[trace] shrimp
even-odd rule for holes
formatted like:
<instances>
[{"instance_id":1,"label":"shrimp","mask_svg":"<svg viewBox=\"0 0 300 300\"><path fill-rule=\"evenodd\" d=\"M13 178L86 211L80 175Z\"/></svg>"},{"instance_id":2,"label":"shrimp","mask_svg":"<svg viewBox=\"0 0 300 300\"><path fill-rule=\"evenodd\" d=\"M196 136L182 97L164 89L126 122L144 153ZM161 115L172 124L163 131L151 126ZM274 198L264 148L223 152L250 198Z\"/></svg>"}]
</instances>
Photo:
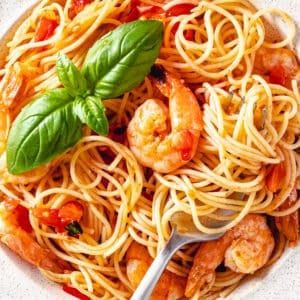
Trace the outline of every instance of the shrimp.
<instances>
[{"instance_id":1,"label":"shrimp","mask_svg":"<svg viewBox=\"0 0 300 300\"><path fill-rule=\"evenodd\" d=\"M70 271L71 269L70 265L66 262L58 257L48 249L46 249L40 246L29 232L21 227L18 221L17 213L15 209L6 209L4 202L1 202L0 207L0 240L9 248L23 259L33 265L52 272L57 273L63 273L66 271ZM22 215L21 218L25 218Z\"/></svg>"},{"instance_id":2,"label":"shrimp","mask_svg":"<svg viewBox=\"0 0 300 300\"><path fill-rule=\"evenodd\" d=\"M21 69L20 64L17 63L9 67L5 75L1 80L0 89L1 90L0 97L0 155L4 154L6 147L6 142L9 130L10 123L13 118L11 110L16 101L17 97L21 90L24 80Z\"/></svg>"},{"instance_id":3,"label":"shrimp","mask_svg":"<svg viewBox=\"0 0 300 300\"><path fill-rule=\"evenodd\" d=\"M256 214L249 214L237 225L227 232L218 240L201 243L199 248L194 258L192 267L188 276L185 292L185 297L191 297L200 289L206 287L210 289L214 283L216 274L215 270L224 260L224 264L234 272L249 274L253 273L265 265L272 253L275 243L274 238L270 229L267 224L265 216Z\"/></svg>"},{"instance_id":4,"label":"shrimp","mask_svg":"<svg viewBox=\"0 0 300 300\"><path fill-rule=\"evenodd\" d=\"M22 87L22 85L24 81L24 77L22 73L22 69L19 63L17 63L11 66L10 66L6 74L3 78L1 86L2 94L1 99L2 97L1 102L8 107L12 106L17 98L18 95Z\"/></svg>"},{"instance_id":5,"label":"shrimp","mask_svg":"<svg viewBox=\"0 0 300 300\"><path fill-rule=\"evenodd\" d=\"M134 241L129 248L126 254L126 272L129 280L134 288L138 288L137 287L144 276L146 272L150 266L153 260L144 246ZM177 275L167 270L165 270L154 289L150 299L155 300L170 300L181 299L184 295L185 282L185 278Z\"/></svg>"},{"instance_id":6,"label":"shrimp","mask_svg":"<svg viewBox=\"0 0 300 300\"><path fill-rule=\"evenodd\" d=\"M184 85L182 81L159 66L153 66L151 73L151 77L154 84L164 96L169 97L169 108L161 99L148 99L141 105L137 109L127 128L127 135L130 148L141 165L152 168L155 171L165 173L170 172L182 166L192 159L196 152L200 134L203 126L202 121L202 112L196 98L191 90Z\"/></svg>"},{"instance_id":7,"label":"shrimp","mask_svg":"<svg viewBox=\"0 0 300 300\"><path fill-rule=\"evenodd\" d=\"M283 233L283 234L288 240L291 246L296 246L299 240L300 221L299 218L299 210L297 210L292 213L288 215L279 217L275 217L275 223L278 230ZM286 199L284 203L280 205L279 210L283 210L288 209L294 205L298 200L298 196L296 186L292 191L288 198Z\"/></svg>"},{"instance_id":8,"label":"shrimp","mask_svg":"<svg viewBox=\"0 0 300 300\"><path fill-rule=\"evenodd\" d=\"M273 83L280 84L289 88L291 87L291 81L296 78L299 88L300 86L300 68L296 56L292 50L286 48L270 49L264 48L260 48L257 53L255 61L255 67L263 74L269 74L269 80Z\"/></svg>"},{"instance_id":9,"label":"shrimp","mask_svg":"<svg viewBox=\"0 0 300 300\"><path fill-rule=\"evenodd\" d=\"M2 79L0 89L1 89L0 98L0 154L5 151L6 143L6 139L8 134L9 124L12 117L11 115L10 108L14 103L21 88L23 82L23 78L19 64L14 64L16 65L10 66L6 74Z\"/></svg>"}]
</instances>

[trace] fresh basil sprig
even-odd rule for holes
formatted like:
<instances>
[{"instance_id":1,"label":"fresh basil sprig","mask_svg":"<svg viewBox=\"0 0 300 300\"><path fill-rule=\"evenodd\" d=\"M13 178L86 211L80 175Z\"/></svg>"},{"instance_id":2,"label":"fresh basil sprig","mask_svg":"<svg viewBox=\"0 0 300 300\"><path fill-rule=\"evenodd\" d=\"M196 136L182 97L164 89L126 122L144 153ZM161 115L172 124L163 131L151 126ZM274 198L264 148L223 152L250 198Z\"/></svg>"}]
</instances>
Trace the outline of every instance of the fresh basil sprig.
<instances>
[{"instance_id":1,"label":"fresh basil sprig","mask_svg":"<svg viewBox=\"0 0 300 300\"><path fill-rule=\"evenodd\" d=\"M159 21L149 20L147 21L139 21L128 23L112 31L96 42L88 52L83 66L82 71L90 86L93 90L93 94L104 99L121 96L124 92L137 86L145 77L149 72L149 62L153 64L160 50L162 35L162 25Z\"/></svg>"},{"instance_id":2,"label":"fresh basil sprig","mask_svg":"<svg viewBox=\"0 0 300 300\"><path fill-rule=\"evenodd\" d=\"M7 140L7 163L8 171L13 174L19 174L33 169L48 162L57 156L63 153L78 142L82 136L82 125L86 124L98 134L107 135L109 126L102 100L119 96L139 85L149 72L159 53L163 35L163 26L161 22L156 20L138 20L120 26L97 41L90 49L86 57L81 72L66 55L59 52L56 65L58 78L64 87L50 90L34 99L24 107L13 123Z\"/></svg>"}]
</instances>

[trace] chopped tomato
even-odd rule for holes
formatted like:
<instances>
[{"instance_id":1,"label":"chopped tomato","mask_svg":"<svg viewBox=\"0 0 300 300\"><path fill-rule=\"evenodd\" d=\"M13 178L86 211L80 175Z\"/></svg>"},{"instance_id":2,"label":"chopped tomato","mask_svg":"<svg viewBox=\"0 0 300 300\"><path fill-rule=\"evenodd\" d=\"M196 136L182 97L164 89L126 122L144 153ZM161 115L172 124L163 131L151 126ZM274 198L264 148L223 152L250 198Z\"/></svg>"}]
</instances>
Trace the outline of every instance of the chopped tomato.
<instances>
[{"instance_id":1,"label":"chopped tomato","mask_svg":"<svg viewBox=\"0 0 300 300\"><path fill-rule=\"evenodd\" d=\"M59 209L54 209L46 208L36 207L31 211L33 212L33 216L37 218L43 224L48 226L55 227L55 230L58 232L63 232L64 230L64 226L67 224L63 224L61 219L58 217Z\"/></svg>"},{"instance_id":2,"label":"chopped tomato","mask_svg":"<svg viewBox=\"0 0 300 300\"><path fill-rule=\"evenodd\" d=\"M270 166L270 170L266 178L266 185L269 191L274 192L278 192L276 191L280 188L281 182L285 175L285 170L283 161L278 164Z\"/></svg>"},{"instance_id":3,"label":"chopped tomato","mask_svg":"<svg viewBox=\"0 0 300 300\"><path fill-rule=\"evenodd\" d=\"M166 11L166 15L167 17L174 16L179 16L185 14L189 14L194 7L196 7L196 5L188 3L181 3L183 4L178 4L171 7Z\"/></svg>"},{"instance_id":4,"label":"chopped tomato","mask_svg":"<svg viewBox=\"0 0 300 300\"><path fill-rule=\"evenodd\" d=\"M71 19L75 17L78 13L82 11L86 5L92 2L92 0L73 0L72 5L69 10L69 16Z\"/></svg>"},{"instance_id":5,"label":"chopped tomato","mask_svg":"<svg viewBox=\"0 0 300 300\"><path fill-rule=\"evenodd\" d=\"M134 21L139 19L140 15L140 12L138 8L136 7L135 7L131 9L128 15L125 16L124 21L125 23Z\"/></svg>"},{"instance_id":6,"label":"chopped tomato","mask_svg":"<svg viewBox=\"0 0 300 300\"><path fill-rule=\"evenodd\" d=\"M6 199L4 203L5 204L5 208L6 210L11 212L15 215L18 226L19 226L24 230L29 233L33 232L32 231L32 227L29 218L29 210L25 207L20 204L20 201L13 199L9 198L11 199Z\"/></svg>"},{"instance_id":7,"label":"chopped tomato","mask_svg":"<svg viewBox=\"0 0 300 300\"><path fill-rule=\"evenodd\" d=\"M152 7L142 10L141 15L146 18L149 19L153 18L157 18L159 19L163 14L164 16L165 12L161 7L157 6L152 6Z\"/></svg>"},{"instance_id":8,"label":"chopped tomato","mask_svg":"<svg viewBox=\"0 0 300 300\"><path fill-rule=\"evenodd\" d=\"M191 41L194 40L194 31L189 29L185 31L184 34L184 35L186 39L187 40Z\"/></svg>"},{"instance_id":9,"label":"chopped tomato","mask_svg":"<svg viewBox=\"0 0 300 300\"><path fill-rule=\"evenodd\" d=\"M83 206L77 201L70 201L65 204L59 209L58 216L62 221L66 223L70 223L75 221L79 222L81 219L83 215Z\"/></svg>"},{"instance_id":10,"label":"chopped tomato","mask_svg":"<svg viewBox=\"0 0 300 300\"><path fill-rule=\"evenodd\" d=\"M21 205L18 205L15 210L16 214L16 218L19 226L25 231L29 233L33 232L32 231L32 227L29 218L29 213L28 209Z\"/></svg>"},{"instance_id":11,"label":"chopped tomato","mask_svg":"<svg viewBox=\"0 0 300 300\"><path fill-rule=\"evenodd\" d=\"M189 29L184 32L184 37L185 35L186 40L192 41L194 38L194 31ZM179 23L175 23L171 31L174 34L176 34L177 31L179 26Z\"/></svg>"},{"instance_id":12,"label":"chopped tomato","mask_svg":"<svg viewBox=\"0 0 300 300\"><path fill-rule=\"evenodd\" d=\"M79 291L75 288L69 285L63 285L63 291L81 300L90 300L90 298Z\"/></svg>"},{"instance_id":13,"label":"chopped tomato","mask_svg":"<svg viewBox=\"0 0 300 300\"><path fill-rule=\"evenodd\" d=\"M5 209L9 211L14 211L19 204L19 201L11 198L10 198L8 199L7 199L4 201Z\"/></svg>"},{"instance_id":14,"label":"chopped tomato","mask_svg":"<svg viewBox=\"0 0 300 300\"><path fill-rule=\"evenodd\" d=\"M286 84L286 80L287 78L285 70L283 66L279 65L278 65L274 67L273 67L270 73L269 78L270 83L277 84L284 86Z\"/></svg>"},{"instance_id":15,"label":"chopped tomato","mask_svg":"<svg viewBox=\"0 0 300 300\"><path fill-rule=\"evenodd\" d=\"M79 222L83 215L83 206L79 202L75 201L71 201L64 204L60 209L52 208L45 208L37 207L33 208L33 215L38 218L41 223L48 226L54 227L57 232L62 232L66 231L65 227L71 223L75 222Z\"/></svg>"},{"instance_id":16,"label":"chopped tomato","mask_svg":"<svg viewBox=\"0 0 300 300\"><path fill-rule=\"evenodd\" d=\"M51 37L54 33L55 30L58 25L58 23L56 20L47 18L48 17L42 16L39 19L36 29L34 38L36 42L46 40Z\"/></svg>"},{"instance_id":17,"label":"chopped tomato","mask_svg":"<svg viewBox=\"0 0 300 300\"><path fill-rule=\"evenodd\" d=\"M140 12L138 6L140 4L140 0L131 0L130 5L130 12L124 16L124 20L122 21L126 22L124 23L134 21L140 18Z\"/></svg>"},{"instance_id":18,"label":"chopped tomato","mask_svg":"<svg viewBox=\"0 0 300 300\"><path fill-rule=\"evenodd\" d=\"M177 22L177 24L176 22L172 28L171 32L174 34L177 32L179 26L179 22Z\"/></svg>"},{"instance_id":19,"label":"chopped tomato","mask_svg":"<svg viewBox=\"0 0 300 300\"><path fill-rule=\"evenodd\" d=\"M166 15L167 17L174 16L178 16L191 13L191 11L196 5L188 3L185 3L181 4L175 5L171 7L166 11ZM194 38L194 34L193 30L186 30L184 34L186 40L193 40ZM178 29L179 23L177 23L173 26L172 31L173 35L174 34L176 33Z\"/></svg>"},{"instance_id":20,"label":"chopped tomato","mask_svg":"<svg viewBox=\"0 0 300 300\"><path fill-rule=\"evenodd\" d=\"M131 4L130 2L131 7L138 7L136 6L140 5L140 0L131 0Z\"/></svg>"},{"instance_id":21,"label":"chopped tomato","mask_svg":"<svg viewBox=\"0 0 300 300\"><path fill-rule=\"evenodd\" d=\"M125 16L124 21L124 22L128 22L136 20L140 18L141 17L148 19L155 18L153 19L157 18L159 19L163 14L164 16L165 12L161 7L157 6L146 6L144 7L140 5L140 1L133 0L135 1L131 1L131 9L129 13Z\"/></svg>"}]
</instances>

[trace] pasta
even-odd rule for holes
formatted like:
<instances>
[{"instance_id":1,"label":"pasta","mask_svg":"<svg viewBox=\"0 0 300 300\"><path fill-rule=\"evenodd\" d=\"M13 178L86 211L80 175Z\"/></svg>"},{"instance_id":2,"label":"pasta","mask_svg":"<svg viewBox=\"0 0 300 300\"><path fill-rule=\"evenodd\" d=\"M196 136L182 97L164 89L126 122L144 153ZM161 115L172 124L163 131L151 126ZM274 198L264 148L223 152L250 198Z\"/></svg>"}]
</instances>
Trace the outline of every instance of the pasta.
<instances>
[{"instance_id":1,"label":"pasta","mask_svg":"<svg viewBox=\"0 0 300 300\"><path fill-rule=\"evenodd\" d=\"M136 242L145 246L150 257L154 258L171 235L170 218L175 212L183 211L191 215L197 228L208 234L229 231L248 215L257 214L266 216L275 238L275 247L265 266L272 264L278 259L288 243L296 245L298 236L298 220L295 225L296 238L285 231L284 218L297 218L300 205L297 195L300 171L299 166L300 101L298 63L291 49L296 33L296 27L292 19L281 10L272 8L258 10L247 0L189 0L154 0L96 0L92 1L60 0L40 0L7 42L8 53L5 62L0 70L1 98L0 132L1 172L0 192L4 204L15 207L22 206L27 211L34 241L71 267L55 273L39 264L41 273L50 280L72 288L91 299L130 299L135 287L126 273L128 249ZM155 19L162 22L164 30L162 44L155 64L162 66L166 72L180 78L196 97L202 112L202 128L195 153L191 159L180 167L168 172L159 172L143 165L130 147L126 131L138 107L148 99L162 97L150 76L146 76L141 84L119 96L103 100L110 128L108 136L99 135L87 126L83 126L83 136L76 145L43 165L21 174L13 175L7 169L7 141L10 130L19 114L31 100L52 89L61 88L61 83L57 75L57 53L65 53L78 69L83 68L87 53L97 40L121 25L137 19ZM193 299L212 299L227 295L238 286L246 275L227 268L216 271L216 277L209 288L203 287L193 295ZM69 203L74 204L83 215L71 220L81 227L73 235L51 223L43 221L44 211L62 214L62 208ZM168 271L185 283L199 245L188 245L178 251L168 266ZM264 18L268 13L280 17L288 28L288 34L275 42L267 35ZM202 216L230 221L224 227L210 228L200 221ZM222 209L233 213L224 215L217 213ZM48 24L43 30L42 19ZM154 160L159 150L152 154Z\"/></svg>"}]
</instances>

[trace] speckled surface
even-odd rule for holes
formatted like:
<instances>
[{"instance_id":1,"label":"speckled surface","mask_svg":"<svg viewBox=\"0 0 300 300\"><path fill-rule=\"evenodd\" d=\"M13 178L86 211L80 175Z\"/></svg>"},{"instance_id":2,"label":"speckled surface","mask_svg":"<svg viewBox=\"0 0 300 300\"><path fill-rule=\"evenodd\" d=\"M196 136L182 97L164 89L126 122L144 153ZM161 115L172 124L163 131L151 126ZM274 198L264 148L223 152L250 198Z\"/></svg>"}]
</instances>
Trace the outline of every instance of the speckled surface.
<instances>
[{"instance_id":1,"label":"speckled surface","mask_svg":"<svg viewBox=\"0 0 300 300\"><path fill-rule=\"evenodd\" d=\"M61 291L61 288L55 284L48 282L38 271L22 261L12 253L7 250L5 246L0 245L0 300L51 300L49 299L69 300L74 299ZM279 264L269 272L268 276L263 274L238 289L229 299L232 300L262 300L266 299L279 300L300 300L300 246L295 249L289 250ZM32 6L37 1L33 0L0 0L0 35L1 37L20 15L21 16L25 9ZM293 18L298 19L298 27L300 27L300 0L253 0L259 6L280 7L290 13ZM300 53L300 35L299 33L297 42L299 46L298 53Z\"/></svg>"}]
</instances>

